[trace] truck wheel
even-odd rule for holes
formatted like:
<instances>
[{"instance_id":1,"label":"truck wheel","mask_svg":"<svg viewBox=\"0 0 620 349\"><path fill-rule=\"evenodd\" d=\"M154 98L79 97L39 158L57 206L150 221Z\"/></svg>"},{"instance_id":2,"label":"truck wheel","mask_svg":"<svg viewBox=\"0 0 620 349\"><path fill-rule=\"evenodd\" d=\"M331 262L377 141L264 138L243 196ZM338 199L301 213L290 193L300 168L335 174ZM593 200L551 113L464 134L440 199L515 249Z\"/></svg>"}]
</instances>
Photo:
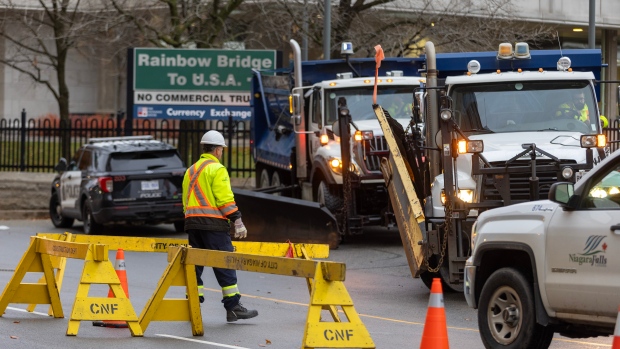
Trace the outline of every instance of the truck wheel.
<instances>
[{"instance_id":1,"label":"truck wheel","mask_svg":"<svg viewBox=\"0 0 620 349\"><path fill-rule=\"evenodd\" d=\"M271 186L275 187L279 187L283 185L282 184L278 170L274 170L274 171L271 178ZM281 193L277 192L279 193L275 193L272 195L281 196Z\"/></svg>"},{"instance_id":2,"label":"truck wheel","mask_svg":"<svg viewBox=\"0 0 620 349\"><path fill-rule=\"evenodd\" d=\"M324 206L333 213L335 213L342 208L343 204L343 200L339 197L330 192L328 185L322 180L317 187L316 197L316 201Z\"/></svg>"},{"instance_id":3,"label":"truck wheel","mask_svg":"<svg viewBox=\"0 0 620 349\"><path fill-rule=\"evenodd\" d=\"M74 222L74 219L62 216L61 211L61 207L58 196L58 192L54 192L50 198L49 211L51 220L54 226L58 228L71 228Z\"/></svg>"},{"instance_id":4,"label":"truck wheel","mask_svg":"<svg viewBox=\"0 0 620 349\"><path fill-rule=\"evenodd\" d=\"M103 230L103 226L95 221L90 207L87 202L84 202L82 211L83 217L83 225L84 233L88 235L96 235L100 234Z\"/></svg>"},{"instance_id":5,"label":"truck wheel","mask_svg":"<svg viewBox=\"0 0 620 349\"><path fill-rule=\"evenodd\" d=\"M420 274L420 279L429 290L431 289L433 278L440 278L440 274L427 271L425 271ZM443 284L442 286L443 289ZM443 283L443 279L442 282Z\"/></svg>"},{"instance_id":6,"label":"truck wheel","mask_svg":"<svg viewBox=\"0 0 620 349\"><path fill-rule=\"evenodd\" d=\"M517 270L510 268L503 268L494 272L485 283L482 289L479 302L478 317L478 322L481 338L486 348L494 348L501 347L507 349L526 348L539 349L548 348L554 333L550 328L536 324L533 291L529 281Z\"/></svg>"},{"instance_id":7,"label":"truck wheel","mask_svg":"<svg viewBox=\"0 0 620 349\"><path fill-rule=\"evenodd\" d=\"M449 270L445 259L443 264L438 272L430 272L426 270L420 274L420 278L425 285L430 291L432 284L433 278L441 278L442 288L444 292L449 292L462 293L464 288L463 284L459 284L455 285L449 283ZM438 263L436 255L429 256L429 263L432 268L436 267ZM423 268L426 268L426 265L423 265Z\"/></svg>"},{"instance_id":8,"label":"truck wheel","mask_svg":"<svg viewBox=\"0 0 620 349\"><path fill-rule=\"evenodd\" d=\"M263 169L260 173L260 176L258 182L258 188L266 188L270 186L270 177L269 172L267 169Z\"/></svg>"}]
</instances>

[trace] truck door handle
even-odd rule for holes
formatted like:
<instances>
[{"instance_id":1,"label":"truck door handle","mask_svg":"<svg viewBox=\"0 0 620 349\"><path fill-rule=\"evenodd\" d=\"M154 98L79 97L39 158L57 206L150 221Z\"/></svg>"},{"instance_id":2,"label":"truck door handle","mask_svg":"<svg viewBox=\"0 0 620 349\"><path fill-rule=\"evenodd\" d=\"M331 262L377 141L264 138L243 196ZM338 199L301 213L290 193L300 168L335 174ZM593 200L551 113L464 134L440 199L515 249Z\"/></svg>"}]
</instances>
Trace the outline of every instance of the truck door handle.
<instances>
[{"instance_id":1,"label":"truck door handle","mask_svg":"<svg viewBox=\"0 0 620 349\"><path fill-rule=\"evenodd\" d=\"M610 230L616 234L620 235L620 224L616 225L612 225L610 228Z\"/></svg>"}]
</instances>

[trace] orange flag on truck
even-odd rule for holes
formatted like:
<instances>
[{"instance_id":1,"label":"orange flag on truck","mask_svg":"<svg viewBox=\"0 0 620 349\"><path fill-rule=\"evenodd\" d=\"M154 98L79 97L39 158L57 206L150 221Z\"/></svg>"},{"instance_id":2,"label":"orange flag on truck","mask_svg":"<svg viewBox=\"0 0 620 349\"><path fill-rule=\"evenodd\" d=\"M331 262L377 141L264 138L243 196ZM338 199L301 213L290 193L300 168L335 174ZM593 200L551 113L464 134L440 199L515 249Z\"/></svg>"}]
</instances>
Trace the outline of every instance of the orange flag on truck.
<instances>
[{"instance_id":1,"label":"orange flag on truck","mask_svg":"<svg viewBox=\"0 0 620 349\"><path fill-rule=\"evenodd\" d=\"M375 48L376 52L375 59L376 62L375 77L373 96L373 104L377 104L377 91L378 75L378 71L381 64L381 61L385 58L383 49L382 49L381 45L376 45Z\"/></svg>"}]
</instances>

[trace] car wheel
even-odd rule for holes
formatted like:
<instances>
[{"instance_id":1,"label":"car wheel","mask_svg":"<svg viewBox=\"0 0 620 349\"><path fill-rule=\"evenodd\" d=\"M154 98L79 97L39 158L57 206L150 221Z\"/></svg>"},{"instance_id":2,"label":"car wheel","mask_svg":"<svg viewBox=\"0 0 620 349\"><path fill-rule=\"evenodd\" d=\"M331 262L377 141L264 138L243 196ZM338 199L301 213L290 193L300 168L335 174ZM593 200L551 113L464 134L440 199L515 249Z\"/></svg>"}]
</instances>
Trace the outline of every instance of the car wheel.
<instances>
[{"instance_id":1,"label":"car wheel","mask_svg":"<svg viewBox=\"0 0 620 349\"><path fill-rule=\"evenodd\" d=\"M330 190L325 181L321 181L317 188L316 197L316 201L320 204L324 205L327 208L333 213L335 213L343 207L343 202L342 198L335 195Z\"/></svg>"},{"instance_id":2,"label":"car wheel","mask_svg":"<svg viewBox=\"0 0 620 349\"><path fill-rule=\"evenodd\" d=\"M176 221L172 224L174 224L175 231L178 233L183 233L184 231L185 221Z\"/></svg>"},{"instance_id":3,"label":"car wheel","mask_svg":"<svg viewBox=\"0 0 620 349\"><path fill-rule=\"evenodd\" d=\"M51 220L54 226L58 228L71 228L74 222L74 219L62 216L61 211L61 207L57 191L56 193L55 191L50 198L49 211Z\"/></svg>"},{"instance_id":4,"label":"car wheel","mask_svg":"<svg viewBox=\"0 0 620 349\"><path fill-rule=\"evenodd\" d=\"M100 234L103 230L103 226L95 221L92 214L92 210L86 201L83 205L82 215L83 213L83 225L84 233L88 235L95 235Z\"/></svg>"},{"instance_id":5,"label":"car wheel","mask_svg":"<svg viewBox=\"0 0 620 349\"><path fill-rule=\"evenodd\" d=\"M536 323L533 291L530 283L521 272L511 268L502 268L493 273L483 286L479 300L478 321L481 338L486 348L494 348L501 347L506 349L523 348L535 348L540 349L549 347L553 334L551 329Z\"/></svg>"}]
</instances>

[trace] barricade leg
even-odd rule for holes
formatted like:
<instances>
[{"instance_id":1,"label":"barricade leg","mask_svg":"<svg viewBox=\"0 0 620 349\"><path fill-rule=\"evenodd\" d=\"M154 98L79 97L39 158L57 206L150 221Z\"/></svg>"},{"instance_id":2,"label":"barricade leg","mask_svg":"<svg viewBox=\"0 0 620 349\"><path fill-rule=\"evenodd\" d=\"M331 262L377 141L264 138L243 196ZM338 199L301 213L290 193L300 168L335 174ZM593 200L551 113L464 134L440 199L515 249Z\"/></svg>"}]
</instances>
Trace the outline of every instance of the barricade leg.
<instances>
[{"instance_id":1,"label":"barricade leg","mask_svg":"<svg viewBox=\"0 0 620 349\"><path fill-rule=\"evenodd\" d=\"M57 318L63 318L64 316L59 294L59 288L56 284L51 259L49 255L38 253L37 250L38 238L32 238L28 249L22 257L11 279L0 297L0 317L10 303L30 304L50 304L52 315ZM27 272L41 272L44 274L39 283L21 283Z\"/></svg>"},{"instance_id":2,"label":"barricade leg","mask_svg":"<svg viewBox=\"0 0 620 349\"><path fill-rule=\"evenodd\" d=\"M353 306L353 302L348 293L342 281L326 281L322 269L322 263L318 263L317 265L308 313L302 346L303 349L322 348L369 348L374 349L375 345L370 335ZM323 322L321 318L321 312L326 306L341 307L348 322Z\"/></svg>"},{"instance_id":3,"label":"barricade leg","mask_svg":"<svg viewBox=\"0 0 620 349\"><path fill-rule=\"evenodd\" d=\"M143 332L139 324L138 319L130 302L122 288L120 280L111 262L107 259L108 249L106 245L96 245L101 246L100 250L95 253L100 256L96 261L93 257L93 253L90 249L85 261L83 270L76 294L76 298L73 307L66 334L68 336L73 336L77 335L81 321L111 320L122 321L126 321L132 336L143 336ZM114 298L106 297L88 297L89 290L91 284L97 284L108 285L113 292Z\"/></svg>"},{"instance_id":4,"label":"barricade leg","mask_svg":"<svg viewBox=\"0 0 620 349\"><path fill-rule=\"evenodd\" d=\"M330 314L335 322L341 322L340 317L339 319L338 311L336 307L331 305L326 305L321 309L329 311ZM309 278L306 278L306 281L307 285L310 295L312 294L313 282L313 280ZM305 259L309 260L312 258L309 258L308 254L303 245L300 247L302 256Z\"/></svg>"},{"instance_id":5,"label":"barricade leg","mask_svg":"<svg viewBox=\"0 0 620 349\"><path fill-rule=\"evenodd\" d=\"M184 247L178 249L171 259L167 267L159 281L153 295L148 301L139 317L139 321L142 331L146 331L151 321L190 321L192 329L193 336L203 336L204 332L198 294L197 283L195 271L195 265L183 263L188 249ZM165 299L164 297L171 286L186 286L187 299Z\"/></svg>"}]
</instances>

